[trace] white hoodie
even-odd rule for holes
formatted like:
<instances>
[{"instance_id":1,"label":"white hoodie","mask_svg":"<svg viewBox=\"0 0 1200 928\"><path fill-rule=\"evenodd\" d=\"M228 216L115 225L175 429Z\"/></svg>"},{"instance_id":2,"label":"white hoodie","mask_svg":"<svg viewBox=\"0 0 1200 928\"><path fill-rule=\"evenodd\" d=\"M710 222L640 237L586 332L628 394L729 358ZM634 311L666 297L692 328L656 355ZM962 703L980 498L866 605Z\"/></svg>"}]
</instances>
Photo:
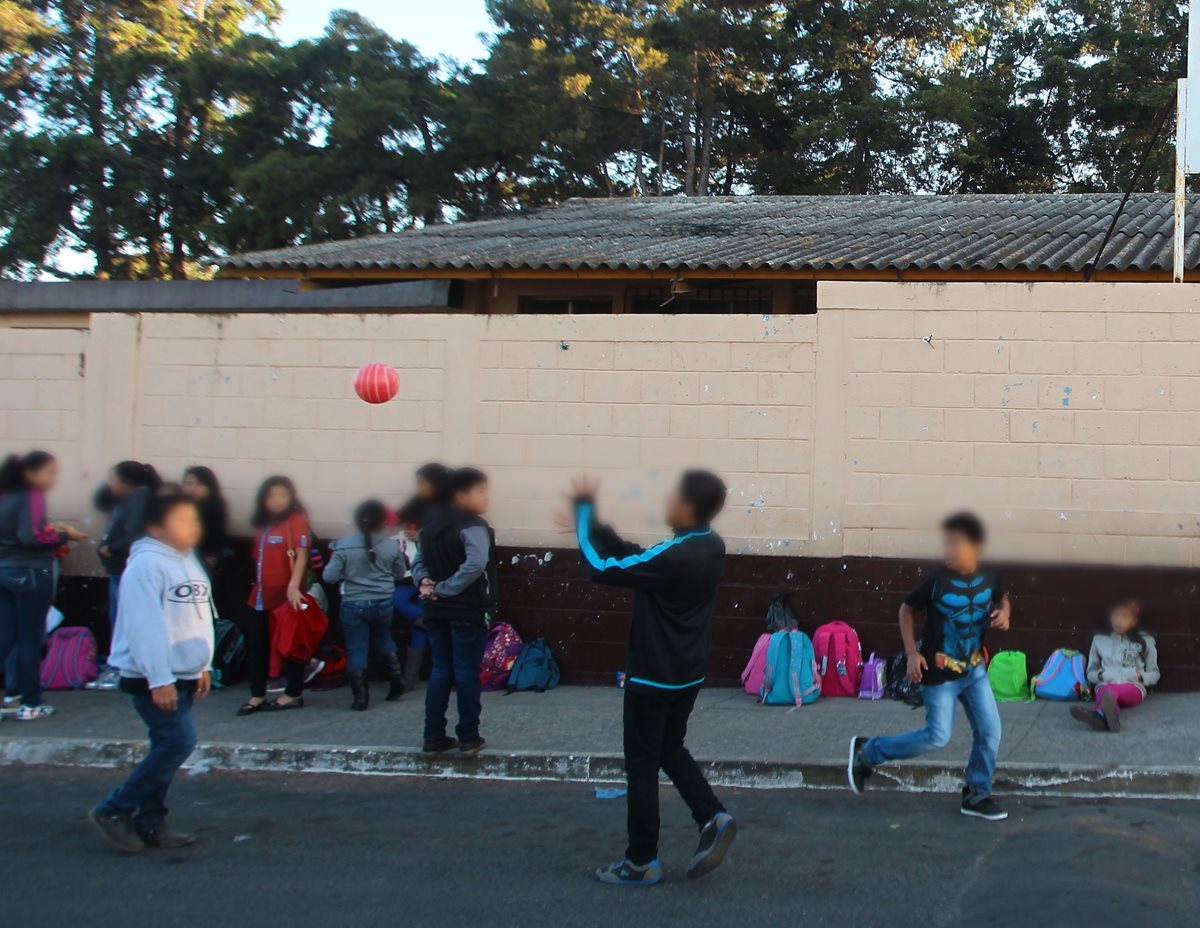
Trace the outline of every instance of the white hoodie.
<instances>
[{"instance_id":1,"label":"white hoodie","mask_svg":"<svg viewBox=\"0 0 1200 928\"><path fill-rule=\"evenodd\" d=\"M117 619L109 662L123 677L146 680L151 688L168 685L178 680L194 680L210 669L214 649L213 616L209 578L193 553L184 554L157 539L145 537L135 542L120 584Z\"/></svg>"}]
</instances>

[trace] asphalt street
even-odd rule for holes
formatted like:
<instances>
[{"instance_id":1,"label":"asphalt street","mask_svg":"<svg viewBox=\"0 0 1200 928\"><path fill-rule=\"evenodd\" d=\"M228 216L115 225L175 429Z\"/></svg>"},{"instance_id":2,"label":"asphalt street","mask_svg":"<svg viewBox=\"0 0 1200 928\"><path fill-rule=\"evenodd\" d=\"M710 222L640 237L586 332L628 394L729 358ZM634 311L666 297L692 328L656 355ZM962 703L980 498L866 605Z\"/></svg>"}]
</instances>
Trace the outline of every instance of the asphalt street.
<instances>
[{"instance_id":1,"label":"asphalt street","mask_svg":"<svg viewBox=\"0 0 1200 928\"><path fill-rule=\"evenodd\" d=\"M5 923L33 928L65 924L120 928L214 925L512 926L516 928L579 926L862 924L899 926L1065 924L1102 928L1150 923L1197 924L1200 917L1200 805L1194 802L1006 799L1011 819L998 825L961 817L954 796L778 790L722 791L742 830L723 868L699 881L683 876L696 833L680 801L665 788L662 856L668 879L656 888L608 888L591 882L591 868L621 856L625 802L598 799L589 785L300 774L182 774L172 796L172 821L200 835L193 848L119 856L94 833L83 814L120 776L116 770L11 767L0 769L0 835Z\"/></svg>"}]
</instances>

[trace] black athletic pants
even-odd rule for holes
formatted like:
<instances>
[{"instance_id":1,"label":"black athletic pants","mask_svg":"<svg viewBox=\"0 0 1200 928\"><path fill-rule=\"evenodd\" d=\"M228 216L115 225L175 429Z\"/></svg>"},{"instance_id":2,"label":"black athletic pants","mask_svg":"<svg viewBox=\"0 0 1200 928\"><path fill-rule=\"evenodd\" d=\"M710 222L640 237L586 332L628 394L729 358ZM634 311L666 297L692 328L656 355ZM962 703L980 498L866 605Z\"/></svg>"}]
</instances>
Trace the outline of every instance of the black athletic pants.
<instances>
[{"instance_id":1,"label":"black athletic pants","mask_svg":"<svg viewBox=\"0 0 1200 928\"><path fill-rule=\"evenodd\" d=\"M267 691L271 650L270 621L270 612L256 610L244 629L247 649L247 662L249 666L251 698L265 698ZM284 662L284 673L286 681L286 695L292 699L302 695L307 666L305 662Z\"/></svg>"},{"instance_id":2,"label":"black athletic pants","mask_svg":"<svg viewBox=\"0 0 1200 928\"><path fill-rule=\"evenodd\" d=\"M624 750L628 792L627 807L628 846L625 857L634 864L643 865L657 858L660 821L659 813L658 774L660 769L665 772L690 808L694 820L701 827L724 808L684 744L688 720L700 689L699 685L682 690L662 690L632 685L624 692Z\"/></svg>"}]
</instances>

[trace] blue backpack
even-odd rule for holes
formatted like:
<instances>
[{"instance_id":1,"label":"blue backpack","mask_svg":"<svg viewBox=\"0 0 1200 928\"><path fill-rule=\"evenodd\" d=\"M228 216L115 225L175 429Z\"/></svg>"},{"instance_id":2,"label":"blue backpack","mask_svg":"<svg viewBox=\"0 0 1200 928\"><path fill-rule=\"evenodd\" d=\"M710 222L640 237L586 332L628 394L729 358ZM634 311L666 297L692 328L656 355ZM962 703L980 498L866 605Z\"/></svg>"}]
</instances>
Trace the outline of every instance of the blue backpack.
<instances>
[{"instance_id":1,"label":"blue backpack","mask_svg":"<svg viewBox=\"0 0 1200 928\"><path fill-rule=\"evenodd\" d=\"M558 685L560 678L560 673L549 647L543 638L537 638L525 643L512 666L507 683L507 692L527 691L544 692Z\"/></svg>"},{"instance_id":2,"label":"blue backpack","mask_svg":"<svg viewBox=\"0 0 1200 928\"><path fill-rule=\"evenodd\" d=\"M771 635L767 651L764 680L760 694L762 703L766 705L786 705L797 707L814 702L820 697L821 683L812 642L805 633L798 631L780 631Z\"/></svg>"},{"instance_id":3,"label":"blue backpack","mask_svg":"<svg viewBox=\"0 0 1200 928\"><path fill-rule=\"evenodd\" d=\"M1040 673L1031 680L1031 690L1035 698L1064 701L1076 701L1086 698L1089 688L1083 656L1080 652L1068 649L1058 649L1051 655Z\"/></svg>"}]
</instances>

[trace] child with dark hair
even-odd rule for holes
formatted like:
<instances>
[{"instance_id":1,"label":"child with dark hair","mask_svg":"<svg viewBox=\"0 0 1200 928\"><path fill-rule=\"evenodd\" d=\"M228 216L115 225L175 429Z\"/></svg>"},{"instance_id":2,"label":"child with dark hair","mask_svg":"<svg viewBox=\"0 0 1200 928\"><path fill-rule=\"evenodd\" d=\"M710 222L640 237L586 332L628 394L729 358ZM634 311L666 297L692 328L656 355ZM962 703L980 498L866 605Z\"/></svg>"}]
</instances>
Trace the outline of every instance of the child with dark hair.
<instances>
[{"instance_id":1,"label":"child with dark hair","mask_svg":"<svg viewBox=\"0 0 1200 928\"><path fill-rule=\"evenodd\" d=\"M647 549L626 541L596 519L595 482L583 478L573 486L575 531L585 569L596 582L635 590L624 697L624 749L627 786L628 846L622 859L595 872L599 882L612 885L654 885L662 880L662 867L658 860L659 818L658 776L664 771L685 800L701 833L687 873L692 878L703 876L720 865L738 830L684 743L689 718L706 675L711 648L714 605L725 559L725 544L710 524L724 506L727 490L719 476L703 470L685 472L666 504L666 522L673 536Z\"/></svg>"},{"instance_id":2,"label":"child with dark hair","mask_svg":"<svg viewBox=\"0 0 1200 928\"><path fill-rule=\"evenodd\" d=\"M35 721L51 715L55 708L42 702L39 669L48 611L54 596L54 565L57 550L69 541L80 541L88 536L71 526L50 524L47 518L45 496L58 482L58 463L52 454L35 450L23 456L9 456L0 467L0 666L6 670L5 688L11 695L5 701L5 714L13 713L19 721ZM9 661L10 654L15 654L16 661Z\"/></svg>"},{"instance_id":3,"label":"child with dark hair","mask_svg":"<svg viewBox=\"0 0 1200 928\"><path fill-rule=\"evenodd\" d=\"M438 499L443 495L446 485L452 474L451 469L440 463L432 462L421 466L415 471L416 498L431 503Z\"/></svg>"},{"instance_id":4,"label":"child with dark hair","mask_svg":"<svg viewBox=\"0 0 1200 928\"><path fill-rule=\"evenodd\" d=\"M98 541L97 553L108 578L108 608L110 631L115 627L120 581L133 544L144 535L144 528L150 503L159 490L161 479L153 466L136 460L123 460L110 469L105 482L96 492L94 503L96 509L107 514L105 527ZM97 680L87 684L88 689L116 690L120 677L112 668L106 668Z\"/></svg>"},{"instance_id":5,"label":"child with dark hair","mask_svg":"<svg viewBox=\"0 0 1200 928\"><path fill-rule=\"evenodd\" d=\"M419 591L406 565L406 577L395 587L392 595L394 612L410 625L409 641L404 663L404 674L407 688L418 686L420 671L428 641L424 618L424 603L420 598ZM394 537L401 549L407 565L414 564L419 547L419 532L432 506L431 501L417 495L404 504L397 514L399 529Z\"/></svg>"},{"instance_id":6,"label":"child with dark hair","mask_svg":"<svg viewBox=\"0 0 1200 928\"><path fill-rule=\"evenodd\" d=\"M848 766L849 785L856 794L862 792L875 767L888 761L917 756L949 744L957 701L962 703L973 733L973 745L968 762L960 809L963 815L994 821L1003 820L1008 814L990 797L1001 735L1001 721L985 667L984 637L989 628L1004 632L1010 625L1010 603L999 576L983 564L983 547L987 536L982 521L972 513L960 512L947 517L942 524L944 559L905 599L899 610L900 631L906 650L908 679L920 685L926 713L926 727L903 734L870 738L851 738ZM915 616L919 610L926 614L919 647L915 633Z\"/></svg>"},{"instance_id":7,"label":"child with dark hair","mask_svg":"<svg viewBox=\"0 0 1200 928\"><path fill-rule=\"evenodd\" d=\"M375 499L360 504L354 514L355 532L333 543L331 558L323 573L325 583L341 583L342 598L339 615L346 644L348 674L353 697L352 708L360 711L369 708L369 691L366 671L370 650L383 657L387 664L390 681L387 702L399 699L405 688L404 672L391 631L393 610L392 597L396 582L406 574L407 566L399 543L385 533L389 514L384 505Z\"/></svg>"},{"instance_id":8,"label":"child with dark hair","mask_svg":"<svg viewBox=\"0 0 1200 928\"><path fill-rule=\"evenodd\" d=\"M484 517L490 503L487 476L473 467L454 470L440 491L440 504L432 509L421 531L418 552L411 571L425 606L425 622L433 657L433 667L427 687L424 750L428 753L440 753L458 747L463 754L477 754L486 742L480 735L481 687L479 668L485 646L490 613L497 601L495 537ZM451 687L457 688L458 739L446 735L446 715Z\"/></svg>"},{"instance_id":9,"label":"child with dark hair","mask_svg":"<svg viewBox=\"0 0 1200 928\"><path fill-rule=\"evenodd\" d=\"M237 711L238 716L246 716L266 708L278 710L304 708L303 692L306 664L300 661L288 661L283 665L286 684L284 695L270 702L266 698L271 656L270 613L286 602L298 607L304 602L302 592L312 540L307 516L290 478L278 475L267 478L258 489L252 521L255 531L255 581L247 602L255 612L245 628L251 696Z\"/></svg>"},{"instance_id":10,"label":"child with dark hair","mask_svg":"<svg viewBox=\"0 0 1200 928\"><path fill-rule=\"evenodd\" d=\"M203 528L193 500L181 494L154 498L146 515L147 535L133 544L120 592L116 629L110 662L120 675L119 689L129 695L149 734L150 751L125 780L88 814L105 839L119 850L130 854L151 847L174 849L194 843L194 835L174 831L166 824L166 796L176 773L198 741L191 711L194 699L202 699L209 693L211 664L214 647L213 617L208 576L194 554Z\"/></svg>"},{"instance_id":11,"label":"child with dark hair","mask_svg":"<svg viewBox=\"0 0 1200 928\"><path fill-rule=\"evenodd\" d=\"M1131 597L1115 604L1108 615L1109 632L1096 634L1091 644L1087 670L1088 681L1095 687L1095 707L1073 706L1070 711L1072 716L1099 731L1120 732L1120 709L1141 705L1148 693L1148 688L1157 684L1160 679L1155 638L1140 628L1141 604Z\"/></svg>"}]
</instances>

